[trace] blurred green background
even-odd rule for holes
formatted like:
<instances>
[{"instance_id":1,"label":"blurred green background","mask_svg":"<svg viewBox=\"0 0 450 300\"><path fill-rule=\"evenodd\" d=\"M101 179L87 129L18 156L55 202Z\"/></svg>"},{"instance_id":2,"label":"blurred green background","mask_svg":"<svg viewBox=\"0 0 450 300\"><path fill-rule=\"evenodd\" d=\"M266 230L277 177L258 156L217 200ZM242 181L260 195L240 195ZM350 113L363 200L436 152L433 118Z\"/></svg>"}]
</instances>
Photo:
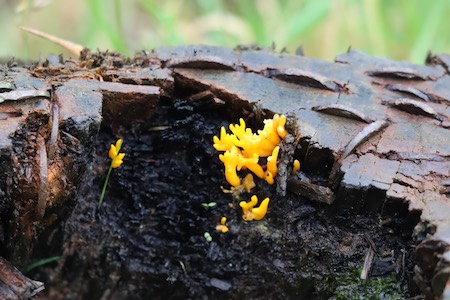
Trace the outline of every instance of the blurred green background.
<instances>
[{"instance_id":1,"label":"blurred green background","mask_svg":"<svg viewBox=\"0 0 450 300\"><path fill-rule=\"evenodd\" d=\"M0 57L13 56L26 59L37 59L40 54L44 56L50 53L63 53L67 56L71 56L60 47L19 30L17 26L27 26L86 46L92 49L116 50L126 55L132 55L141 49L151 49L160 45L205 44L233 47L239 44L258 44L268 48L274 42L278 51L284 48L292 54L298 46L302 44L306 55L329 60L351 47L373 55L422 64L428 51L435 53L450 53L450 37L448 30L450 23L450 1L446 0L293 0L166 0L0 0Z\"/></svg>"}]
</instances>

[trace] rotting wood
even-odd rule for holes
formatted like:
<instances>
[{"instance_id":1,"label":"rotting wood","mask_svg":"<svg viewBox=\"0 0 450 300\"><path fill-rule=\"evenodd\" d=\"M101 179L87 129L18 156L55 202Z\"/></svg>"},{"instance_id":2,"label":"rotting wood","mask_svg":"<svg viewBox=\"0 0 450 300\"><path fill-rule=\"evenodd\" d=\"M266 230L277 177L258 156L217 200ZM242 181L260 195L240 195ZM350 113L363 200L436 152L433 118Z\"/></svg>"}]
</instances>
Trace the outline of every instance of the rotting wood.
<instances>
[{"instance_id":1,"label":"rotting wood","mask_svg":"<svg viewBox=\"0 0 450 300\"><path fill-rule=\"evenodd\" d=\"M49 92L45 90L20 90L18 91L13 91L0 93L0 103L6 101L15 101L27 99L31 98L42 97L49 98L50 96Z\"/></svg>"},{"instance_id":2,"label":"rotting wood","mask_svg":"<svg viewBox=\"0 0 450 300\"><path fill-rule=\"evenodd\" d=\"M356 51L351 51L337 57L337 64L324 64L308 58L264 53L256 53L262 60L260 65L249 59L253 53L249 51L240 55L242 67L258 73L223 72L210 70L201 72L194 69L177 69L176 74L181 82L198 86L197 92L209 90L216 94L221 94L224 101L237 98L252 103L257 103L270 110L280 113L291 114L297 121L303 138L316 147L331 149L336 156L344 158L354 151L359 155L350 160L344 160L342 165L338 164L334 172L342 174L335 179L345 181L339 186L344 190L348 188L366 189L375 188L386 193L388 199L408 200L411 210L422 209L427 213L421 215L423 222L442 223L437 233L440 239L449 240L448 226L438 219L432 203L441 203L440 209L450 215L450 209L445 199L434 192L442 189L435 186L418 190L409 186L394 196L393 190L399 185L393 182L397 172L401 172L410 162L421 165L430 165L428 157L436 156L441 162L434 162L433 166L447 171L440 175L434 174L431 170L408 176L421 183L421 189L430 181L438 183L441 179L449 176L445 160L450 154L447 141L450 140L450 133L444 129L450 114L448 107L450 92L445 87L449 81L449 77L441 65L429 66L419 66L370 57ZM338 98L322 93L305 82L304 86L273 82L257 74L270 75L271 70L279 70L285 67L298 68L306 71L325 72L329 81L348 82L352 94L340 94ZM312 106L337 104L347 105L380 121L367 127L381 129L390 124L384 131L372 138L367 139L372 134L364 135L364 129L360 124L352 123L347 119L310 113ZM432 118L418 116L410 118L383 106L382 99L398 99L397 91L424 98L425 94L431 101L430 108L421 111L435 112L440 115L431 113ZM400 164L393 157L397 154L408 159ZM358 171L353 175L345 174L346 170ZM429 188L434 197L425 196ZM245 86L258 86L258 89L249 89ZM358 164L358 157L366 158ZM399 83L403 84L402 88L395 87ZM347 67L352 67L353 71L349 73ZM385 160L386 155L392 159ZM344 73L347 77L341 78Z\"/></svg>"},{"instance_id":3,"label":"rotting wood","mask_svg":"<svg viewBox=\"0 0 450 300\"><path fill-rule=\"evenodd\" d=\"M313 201L322 202L328 204L332 204L334 200L335 196L330 188L295 179L296 178L289 178L288 181L288 190L294 193L305 197Z\"/></svg>"},{"instance_id":4,"label":"rotting wood","mask_svg":"<svg viewBox=\"0 0 450 300\"><path fill-rule=\"evenodd\" d=\"M83 79L72 79L64 72L57 74L48 68L40 67L37 78L24 77L25 70L0 79L0 99L21 100L32 97L26 101L5 101L0 108L0 144L5 154L13 148L10 135L23 125L31 113L39 111L50 118L51 110L47 98L52 99L46 89L49 78L55 89L54 97L60 106L60 127L63 133L55 141L65 152L65 162L72 163L90 150L89 145L100 124L102 117L114 121L114 111L121 111L124 119L131 122L144 111L151 111L162 95L166 97L180 91L192 101L211 101L231 111L230 106L250 118L257 115L256 106L261 110L286 114L298 127L300 143L308 143L312 150L328 151L336 164L334 169L336 184L321 185L289 180L288 159L284 158L284 177L289 184L300 184L312 200L323 199L330 203L334 192L337 196L357 190L367 194L369 190L378 192L379 208L388 203L407 203L411 212L421 211L421 222L416 228L416 236L425 236L418 247L416 278L426 296L433 297L430 287L435 274L442 274L448 256L441 256L450 248L450 207L448 200L448 186L450 163L450 133L446 125L450 119L450 99L448 66L443 59L431 59L434 65L420 66L376 58L354 51L339 56L334 64L304 57L260 51L190 46L158 49L147 55L135 57L143 66L136 72L129 72L131 68L111 54L111 60L95 53L80 63L79 68L73 64L79 78L92 78L93 71L85 67L97 68L104 57L108 70L95 70L106 82ZM357 116L369 116L354 120L335 115L316 113L313 109L334 107L350 110ZM324 167L327 156L304 156L302 163L311 169ZM289 67L297 71L284 74L295 77L295 82L272 80L274 70L288 70ZM398 102L398 92L427 102L412 100ZM7 188L6 179L1 179L0 184L1 193L12 194ZM43 131L45 139L54 144L53 130ZM123 132L122 123L111 126L114 132ZM359 121L378 120L368 126ZM389 105L383 105L384 99L395 99ZM341 92L345 82L349 92ZM406 107L407 113L394 109ZM114 97L122 98L120 102L113 102ZM26 204L17 202L14 207ZM58 152L49 149L49 154ZM115 70L115 63L121 63ZM133 105L135 109L125 110ZM290 155L297 149L290 149Z\"/></svg>"},{"instance_id":5,"label":"rotting wood","mask_svg":"<svg viewBox=\"0 0 450 300\"><path fill-rule=\"evenodd\" d=\"M41 220L44 216L45 212L48 193L48 165L47 152L44 139L41 135L38 135L36 141L37 139L37 144L39 167L38 172L39 170L39 186L38 199L36 207L36 215L38 220Z\"/></svg>"},{"instance_id":6,"label":"rotting wood","mask_svg":"<svg viewBox=\"0 0 450 300\"><path fill-rule=\"evenodd\" d=\"M51 131L48 146L48 158L49 160L53 160L56 151L57 145L57 141L59 134L59 106L57 102L55 101L52 105L51 129Z\"/></svg>"},{"instance_id":7,"label":"rotting wood","mask_svg":"<svg viewBox=\"0 0 450 300\"><path fill-rule=\"evenodd\" d=\"M36 281L30 279L24 275L16 268L2 257L0 257L0 298L7 300L31 299L43 290L44 290L44 285L42 282Z\"/></svg>"}]
</instances>

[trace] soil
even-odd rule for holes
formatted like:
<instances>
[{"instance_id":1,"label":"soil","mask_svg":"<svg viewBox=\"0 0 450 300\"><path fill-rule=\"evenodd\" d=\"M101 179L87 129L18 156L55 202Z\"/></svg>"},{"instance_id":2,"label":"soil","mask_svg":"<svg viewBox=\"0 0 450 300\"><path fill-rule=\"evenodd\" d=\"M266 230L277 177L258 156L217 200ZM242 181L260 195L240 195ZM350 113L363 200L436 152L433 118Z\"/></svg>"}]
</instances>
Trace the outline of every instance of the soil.
<instances>
[{"instance_id":1,"label":"soil","mask_svg":"<svg viewBox=\"0 0 450 300\"><path fill-rule=\"evenodd\" d=\"M277 195L276 188L258 181L256 193L260 198L267 196L271 198L269 213L262 222L243 222L237 200L222 191L221 186L227 187L218 153L212 146L212 136L220 133L220 127L237 121L224 114L221 108L202 103L193 104L181 99L167 99L156 108L155 118L147 122L120 125L115 133L105 121L96 140L92 161L87 161L87 169L75 198L75 207L65 226L64 255L58 269L53 265L41 268L29 276L46 282L46 296L53 299L144 299L149 297L158 299L329 299L341 284L341 277L362 267L368 249L372 247L376 254L372 273L377 276L395 276L400 287L395 293L400 298L413 295L415 290L410 288L413 243L410 236L417 219L408 219L406 207L400 216L382 215L367 211L353 211L351 207L339 207L315 203L290 193L285 196ZM106 155L109 145L120 137L124 138L123 150L126 154L124 164L113 171L102 209L97 209L100 192L109 162ZM224 234L214 230L222 216L226 216L230 231ZM328 176L326 172L305 174L318 182L325 181ZM61 248L57 249L45 256L61 255ZM212 241L208 242L204 237L205 231L211 235ZM202 204L216 202L216 207L206 207ZM246 200L251 195L245 194L240 197ZM370 295L359 292L362 298Z\"/></svg>"}]
</instances>

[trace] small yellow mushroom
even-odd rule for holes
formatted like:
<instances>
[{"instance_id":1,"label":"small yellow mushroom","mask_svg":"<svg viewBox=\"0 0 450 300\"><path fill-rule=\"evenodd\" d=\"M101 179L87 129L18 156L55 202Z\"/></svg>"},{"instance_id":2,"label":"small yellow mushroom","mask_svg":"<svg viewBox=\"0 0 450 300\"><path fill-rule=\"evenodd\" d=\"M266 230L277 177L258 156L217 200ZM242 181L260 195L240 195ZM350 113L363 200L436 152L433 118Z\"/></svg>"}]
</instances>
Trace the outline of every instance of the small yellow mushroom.
<instances>
[{"instance_id":1,"label":"small yellow mushroom","mask_svg":"<svg viewBox=\"0 0 450 300\"><path fill-rule=\"evenodd\" d=\"M112 159L114 159L119 153L121 147L123 143L123 139L118 139L115 145L113 144L111 144L110 149L108 153L109 157Z\"/></svg>"},{"instance_id":2,"label":"small yellow mushroom","mask_svg":"<svg viewBox=\"0 0 450 300\"><path fill-rule=\"evenodd\" d=\"M123 159L125 155L125 153L120 153L120 151L123 141L122 139L118 139L115 144L115 145L111 144L110 149L108 153L108 155L111 159L112 160L105 180L100 198L98 206L99 210L101 206L105 195L106 189L112 169L117 168L123 163Z\"/></svg>"},{"instance_id":3,"label":"small yellow mushroom","mask_svg":"<svg viewBox=\"0 0 450 300\"><path fill-rule=\"evenodd\" d=\"M229 228L226 225L226 219L227 221L226 217L222 217L221 220L220 224L216 226L216 230L221 232L224 233L228 232Z\"/></svg>"},{"instance_id":4,"label":"small yellow mushroom","mask_svg":"<svg viewBox=\"0 0 450 300\"><path fill-rule=\"evenodd\" d=\"M255 156L255 155L264 157L269 156L274 146L266 140L261 136L252 132L251 129L247 128L244 134L240 135L234 135L233 142L236 146L242 149L243 156L250 158Z\"/></svg>"},{"instance_id":5,"label":"small yellow mushroom","mask_svg":"<svg viewBox=\"0 0 450 300\"><path fill-rule=\"evenodd\" d=\"M300 169L300 161L296 159L295 159L293 163L293 165L292 174L295 175Z\"/></svg>"},{"instance_id":6,"label":"small yellow mushroom","mask_svg":"<svg viewBox=\"0 0 450 300\"><path fill-rule=\"evenodd\" d=\"M250 192L252 188L254 188L256 185L254 181L253 175L249 173L244 177L242 185L247 192Z\"/></svg>"},{"instance_id":7,"label":"small yellow mushroom","mask_svg":"<svg viewBox=\"0 0 450 300\"><path fill-rule=\"evenodd\" d=\"M268 206L270 200L267 196L261 203L259 207L255 208L253 208L252 212L254 215L254 220L259 220L263 219L267 212Z\"/></svg>"},{"instance_id":8,"label":"small yellow mushroom","mask_svg":"<svg viewBox=\"0 0 450 300\"><path fill-rule=\"evenodd\" d=\"M110 149L108 154L111 159L112 159L111 166L112 168L116 168L120 166L123 162L123 159L125 155L125 153L119 153L120 149L122 145L123 141L122 139L118 139L115 145L111 144Z\"/></svg>"},{"instance_id":9,"label":"small yellow mushroom","mask_svg":"<svg viewBox=\"0 0 450 300\"><path fill-rule=\"evenodd\" d=\"M245 215L250 211L251 211L256 204L257 204L258 200L255 194L253 197L252 195L250 202L241 201L240 204L240 205L243 210L243 214Z\"/></svg>"},{"instance_id":10,"label":"small yellow mushroom","mask_svg":"<svg viewBox=\"0 0 450 300\"><path fill-rule=\"evenodd\" d=\"M268 206L270 200L268 197L264 199L261 203L259 207L255 208L253 207L258 203L258 199L256 195L252 195L250 202L240 201L240 205L243 211L243 219L246 221L259 220L263 219L267 212Z\"/></svg>"}]
</instances>

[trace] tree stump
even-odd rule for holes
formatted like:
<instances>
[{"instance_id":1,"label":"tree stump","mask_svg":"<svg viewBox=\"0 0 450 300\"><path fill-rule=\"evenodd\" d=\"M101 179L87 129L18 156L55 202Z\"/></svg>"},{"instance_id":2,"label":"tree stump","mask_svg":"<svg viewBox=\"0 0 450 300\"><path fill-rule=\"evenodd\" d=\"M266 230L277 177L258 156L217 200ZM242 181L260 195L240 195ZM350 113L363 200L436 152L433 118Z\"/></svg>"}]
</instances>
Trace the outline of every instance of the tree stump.
<instances>
[{"instance_id":1,"label":"tree stump","mask_svg":"<svg viewBox=\"0 0 450 300\"><path fill-rule=\"evenodd\" d=\"M60 254L58 262L30 272L29 276L46 283L45 295L53 299L77 299L172 298L305 298L327 299L342 292L341 278L353 269L362 269L361 278L395 275L405 297L421 294L430 299L450 292L445 289L450 273L450 170L450 94L449 57L445 55L429 56L424 66L373 57L353 50L338 56L334 63L255 48L232 49L202 46L163 47L128 59L114 53L92 53L85 51L79 61L52 58L29 66L20 66L11 61L0 69L0 169L3 175L0 179L0 254L22 270L34 260ZM244 222L234 199L220 188L227 188L218 154L212 147L212 136L219 134L220 128L243 118L255 129L275 113L287 115L289 136L282 144L276 185L270 187L258 181L256 194L271 197L268 216L261 222ZM119 137L124 139L125 163L113 172L103 206L97 209L100 191L108 166L107 150ZM225 214L231 231L226 234L215 232L214 227ZM301 160L301 173L291 175L293 159ZM203 205L211 202L218 204L214 208ZM211 235L212 241L204 239L205 232ZM0 285L0 292L12 285Z\"/></svg>"}]
</instances>

